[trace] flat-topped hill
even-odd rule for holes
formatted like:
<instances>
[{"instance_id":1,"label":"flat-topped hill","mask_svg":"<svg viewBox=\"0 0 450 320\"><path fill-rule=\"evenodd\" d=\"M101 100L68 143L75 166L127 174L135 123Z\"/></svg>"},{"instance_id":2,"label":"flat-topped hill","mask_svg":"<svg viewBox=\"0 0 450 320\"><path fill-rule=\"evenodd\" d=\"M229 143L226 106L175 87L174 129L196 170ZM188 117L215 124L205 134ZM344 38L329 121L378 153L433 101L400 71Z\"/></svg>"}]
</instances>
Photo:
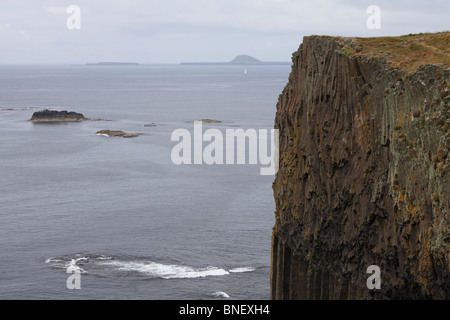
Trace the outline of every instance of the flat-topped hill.
<instances>
[{"instance_id":1,"label":"flat-topped hill","mask_svg":"<svg viewBox=\"0 0 450 320\"><path fill-rule=\"evenodd\" d=\"M238 55L232 60L228 62L184 62L180 64L185 65L289 65L292 63L290 62L274 62L262 61L251 56L247 55Z\"/></svg>"}]
</instances>

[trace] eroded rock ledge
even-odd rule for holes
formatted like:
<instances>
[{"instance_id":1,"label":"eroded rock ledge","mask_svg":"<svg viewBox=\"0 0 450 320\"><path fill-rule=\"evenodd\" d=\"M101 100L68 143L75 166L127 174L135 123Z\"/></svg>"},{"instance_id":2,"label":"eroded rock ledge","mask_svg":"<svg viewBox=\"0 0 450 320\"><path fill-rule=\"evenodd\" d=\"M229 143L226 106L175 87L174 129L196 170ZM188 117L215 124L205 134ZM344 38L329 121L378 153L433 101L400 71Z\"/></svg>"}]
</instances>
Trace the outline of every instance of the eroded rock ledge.
<instances>
[{"instance_id":1,"label":"eroded rock ledge","mask_svg":"<svg viewBox=\"0 0 450 320\"><path fill-rule=\"evenodd\" d=\"M437 45L431 51L443 57L440 65L434 59L412 62L418 67L400 69L394 53L375 51L384 41L380 38L373 41L317 36L304 37L299 50L292 55L293 65L289 80L278 100L275 126L280 132L280 167L273 186L276 208L276 220L273 230L272 247L271 298L279 299L450 299L450 216L449 152L450 146L449 93L450 75L448 54ZM381 290L369 290L366 283L369 276L366 272L371 264L381 268ZM450 32L431 35L424 43L424 48L443 41L448 44ZM411 37L395 44L399 47L422 43ZM392 39L387 38L388 46L393 51ZM406 62L408 58L406 51L401 56Z\"/></svg>"},{"instance_id":2,"label":"eroded rock ledge","mask_svg":"<svg viewBox=\"0 0 450 320\"><path fill-rule=\"evenodd\" d=\"M127 133L123 131L117 130L100 130L95 133L98 135L102 135L110 137L114 137L131 138L137 137L143 134L141 133Z\"/></svg>"}]
</instances>

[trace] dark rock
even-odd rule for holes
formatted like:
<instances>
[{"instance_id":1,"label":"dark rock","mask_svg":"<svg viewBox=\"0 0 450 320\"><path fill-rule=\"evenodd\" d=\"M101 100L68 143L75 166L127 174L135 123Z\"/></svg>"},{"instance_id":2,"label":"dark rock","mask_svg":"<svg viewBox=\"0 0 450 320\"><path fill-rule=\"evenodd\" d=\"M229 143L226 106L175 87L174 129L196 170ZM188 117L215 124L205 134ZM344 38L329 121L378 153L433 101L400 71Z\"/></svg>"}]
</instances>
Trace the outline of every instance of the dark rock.
<instances>
[{"instance_id":1,"label":"dark rock","mask_svg":"<svg viewBox=\"0 0 450 320\"><path fill-rule=\"evenodd\" d=\"M105 135L111 137L112 137L133 138L142 135L142 133L128 133L118 130L99 130L101 131L97 131L96 134L101 135Z\"/></svg>"},{"instance_id":2,"label":"dark rock","mask_svg":"<svg viewBox=\"0 0 450 320\"><path fill-rule=\"evenodd\" d=\"M31 118L28 120L36 123L41 122L78 122L88 120L83 114L70 111L55 111L46 109L46 110L34 112Z\"/></svg>"},{"instance_id":3,"label":"dark rock","mask_svg":"<svg viewBox=\"0 0 450 320\"><path fill-rule=\"evenodd\" d=\"M390 69L390 60L370 59L356 59L341 53L342 43L340 38L312 36L303 38L303 43L293 57L293 65L289 80L278 100L275 124L280 133L280 167L273 185L276 209L272 240L271 298L279 299L450 299L450 224L449 133L444 125L435 125L438 118L445 124L449 121L449 100L441 100L439 88L450 82L450 70L446 64L442 66L426 64L413 70ZM367 267L377 265L381 270L381 290L369 290L367 286ZM424 105L424 101L437 107L422 110L418 119L416 109ZM405 79L403 84L384 91L400 77ZM441 74L441 80L436 78L436 73Z\"/></svg>"}]
</instances>

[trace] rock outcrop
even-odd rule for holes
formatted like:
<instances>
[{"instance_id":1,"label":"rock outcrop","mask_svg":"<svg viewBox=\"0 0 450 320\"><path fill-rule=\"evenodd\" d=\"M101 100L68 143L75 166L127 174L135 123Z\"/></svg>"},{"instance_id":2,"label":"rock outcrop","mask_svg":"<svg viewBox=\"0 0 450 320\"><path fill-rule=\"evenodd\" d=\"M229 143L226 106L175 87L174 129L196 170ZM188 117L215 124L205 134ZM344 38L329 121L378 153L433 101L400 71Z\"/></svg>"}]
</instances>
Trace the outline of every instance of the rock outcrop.
<instances>
[{"instance_id":1,"label":"rock outcrop","mask_svg":"<svg viewBox=\"0 0 450 320\"><path fill-rule=\"evenodd\" d=\"M186 121L186 123L194 123L195 121L199 121L205 123L219 123L223 122L218 120L212 119L200 119L198 120Z\"/></svg>"},{"instance_id":2,"label":"rock outcrop","mask_svg":"<svg viewBox=\"0 0 450 320\"><path fill-rule=\"evenodd\" d=\"M294 53L292 71L277 104L275 127L280 130L280 167L273 185L276 208L272 240L271 299L450 299L450 182L450 143L449 92L450 78L448 45L450 32L429 35L414 35L391 38L346 38L319 36L305 37L298 51ZM381 289L369 289L367 268L372 265L379 266L381 273Z\"/></svg>"},{"instance_id":3,"label":"rock outcrop","mask_svg":"<svg viewBox=\"0 0 450 320\"><path fill-rule=\"evenodd\" d=\"M41 111L34 112L32 116L29 121L37 123L60 122L77 122L89 120L83 114L71 111L58 111L50 110L46 109Z\"/></svg>"},{"instance_id":4,"label":"rock outcrop","mask_svg":"<svg viewBox=\"0 0 450 320\"><path fill-rule=\"evenodd\" d=\"M127 133L123 131L117 130L101 130L96 132L97 135L104 135L109 137L113 137L132 138L137 137L143 134L141 133Z\"/></svg>"}]
</instances>

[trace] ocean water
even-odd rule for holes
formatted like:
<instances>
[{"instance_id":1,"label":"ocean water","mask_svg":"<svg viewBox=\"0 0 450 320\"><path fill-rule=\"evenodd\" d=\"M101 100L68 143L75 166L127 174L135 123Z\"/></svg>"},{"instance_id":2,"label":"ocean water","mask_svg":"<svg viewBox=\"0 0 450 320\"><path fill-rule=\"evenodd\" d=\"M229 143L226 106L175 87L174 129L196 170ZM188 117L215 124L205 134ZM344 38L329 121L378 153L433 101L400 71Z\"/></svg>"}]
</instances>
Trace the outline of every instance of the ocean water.
<instances>
[{"instance_id":1,"label":"ocean water","mask_svg":"<svg viewBox=\"0 0 450 320\"><path fill-rule=\"evenodd\" d=\"M171 149L178 143L171 141L171 133L178 128L193 130L192 120L208 118L223 121L216 124L203 124L203 128L240 128L273 129L277 98L287 81L291 66L249 66L246 77L241 66L192 66L170 65L108 66L75 66L0 66L0 299L269 299L271 229L274 223L273 176L260 176L260 165L174 165L171 160ZM45 109L81 111L86 117L110 120L59 124L34 124L28 121L34 111ZM94 135L101 128L144 133L137 138L127 139ZM81 289L72 291L67 288L68 271L80 271ZM143 126L153 123L157 126Z\"/></svg>"}]
</instances>

